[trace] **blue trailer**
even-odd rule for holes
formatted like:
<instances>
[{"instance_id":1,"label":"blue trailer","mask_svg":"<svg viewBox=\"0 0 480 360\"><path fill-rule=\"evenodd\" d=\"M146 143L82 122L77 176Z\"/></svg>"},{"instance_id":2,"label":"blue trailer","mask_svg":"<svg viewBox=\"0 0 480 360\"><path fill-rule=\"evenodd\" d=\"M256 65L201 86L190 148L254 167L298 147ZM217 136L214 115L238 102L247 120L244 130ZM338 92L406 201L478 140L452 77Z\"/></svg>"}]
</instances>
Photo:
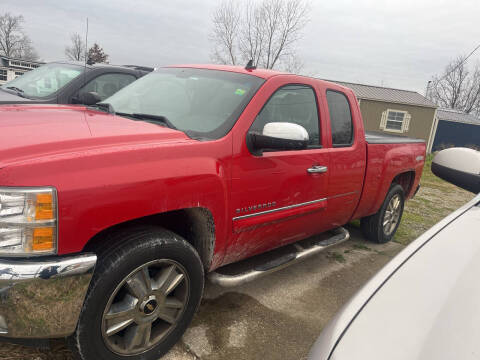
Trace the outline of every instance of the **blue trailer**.
<instances>
[{"instance_id":1,"label":"blue trailer","mask_svg":"<svg viewBox=\"0 0 480 360\"><path fill-rule=\"evenodd\" d=\"M457 110L449 109L438 109L437 114L437 126L432 148L432 151L437 151L449 147L475 147L480 148L480 119L471 114L467 114Z\"/></svg>"}]
</instances>

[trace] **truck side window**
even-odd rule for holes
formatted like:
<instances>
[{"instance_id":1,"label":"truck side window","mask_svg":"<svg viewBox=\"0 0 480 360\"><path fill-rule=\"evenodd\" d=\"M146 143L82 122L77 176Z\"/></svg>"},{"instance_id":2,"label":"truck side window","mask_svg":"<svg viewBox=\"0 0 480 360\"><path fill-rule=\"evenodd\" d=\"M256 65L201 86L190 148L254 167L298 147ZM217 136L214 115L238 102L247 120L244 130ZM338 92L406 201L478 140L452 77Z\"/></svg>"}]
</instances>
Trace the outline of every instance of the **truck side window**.
<instances>
[{"instance_id":1,"label":"truck side window","mask_svg":"<svg viewBox=\"0 0 480 360\"><path fill-rule=\"evenodd\" d=\"M261 133L266 124L272 122L288 122L297 124L303 126L307 131L309 135L309 144L312 146L319 145L319 124L316 99L314 91L311 87L303 85L287 85L276 91L268 101L256 118L251 128L251 130Z\"/></svg>"},{"instance_id":2,"label":"truck side window","mask_svg":"<svg viewBox=\"0 0 480 360\"><path fill-rule=\"evenodd\" d=\"M332 145L335 147L350 146L353 142L353 125L350 107L346 96L342 92L327 90L326 95L330 116L332 135Z\"/></svg>"},{"instance_id":3,"label":"truck side window","mask_svg":"<svg viewBox=\"0 0 480 360\"><path fill-rule=\"evenodd\" d=\"M90 92L95 92L99 94L102 100L103 100L112 95L122 88L136 80L135 76L128 74L112 73L108 74L101 75L93 79L80 89L79 94Z\"/></svg>"}]
</instances>

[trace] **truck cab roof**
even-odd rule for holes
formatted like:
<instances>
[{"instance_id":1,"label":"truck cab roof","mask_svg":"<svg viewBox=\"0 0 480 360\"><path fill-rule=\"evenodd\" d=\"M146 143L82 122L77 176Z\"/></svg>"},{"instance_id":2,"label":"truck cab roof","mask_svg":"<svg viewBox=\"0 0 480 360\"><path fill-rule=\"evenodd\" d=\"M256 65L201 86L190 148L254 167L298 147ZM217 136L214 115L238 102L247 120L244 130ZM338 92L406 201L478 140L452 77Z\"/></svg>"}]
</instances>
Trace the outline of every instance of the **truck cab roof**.
<instances>
[{"instance_id":1,"label":"truck cab roof","mask_svg":"<svg viewBox=\"0 0 480 360\"><path fill-rule=\"evenodd\" d=\"M189 68L202 69L223 71L239 73L256 76L261 78L266 79L279 75L294 75L289 73L275 70L265 69L247 69L242 66L225 65L205 64L182 64L178 65L167 66L167 67L178 68Z\"/></svg>"}]
</instances>

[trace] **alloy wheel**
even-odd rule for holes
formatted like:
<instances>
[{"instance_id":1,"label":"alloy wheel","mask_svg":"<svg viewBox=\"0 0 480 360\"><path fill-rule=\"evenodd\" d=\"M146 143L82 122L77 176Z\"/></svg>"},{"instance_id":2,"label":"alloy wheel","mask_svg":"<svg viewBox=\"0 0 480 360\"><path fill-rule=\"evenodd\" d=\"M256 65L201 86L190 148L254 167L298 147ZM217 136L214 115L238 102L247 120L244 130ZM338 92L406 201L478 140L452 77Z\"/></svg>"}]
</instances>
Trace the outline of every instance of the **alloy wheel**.
<instances>
[{"instance_id":1,"label":"alloy wheel","mask_svg":"<svg viewBox=\"0 0 480 360\"><path fill-rule=\"evenodd\" d=\"M153 261L140 266L122 280L110 297L103 314L102 321L102 333L103 339L108 348L116 354L129 356L143 353L157 345L174 329L184 311L189 298L189 278L183 266L173 260L163 259Z\"/></svg>"},{"instance_id":2,"label":"alloy wheel","mask_svg":"<svg viewBox=\"0 0 480 360\"><path fill-rule=\"evenodd\" d=\"M400 220L401 212L401 199L399 194L395 194L390 200L387 206L384 216L383 221L383 225L384 233L388 236L392 234Z\"/></svg>"}]
</instances>

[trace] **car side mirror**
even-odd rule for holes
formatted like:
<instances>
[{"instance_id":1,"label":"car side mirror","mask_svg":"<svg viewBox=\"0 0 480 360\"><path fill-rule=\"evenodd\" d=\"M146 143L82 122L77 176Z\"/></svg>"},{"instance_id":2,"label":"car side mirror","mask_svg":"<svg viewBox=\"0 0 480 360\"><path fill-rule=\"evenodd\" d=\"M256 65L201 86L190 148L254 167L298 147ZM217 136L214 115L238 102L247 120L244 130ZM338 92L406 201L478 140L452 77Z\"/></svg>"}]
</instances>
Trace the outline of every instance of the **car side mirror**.
<instances>
[{"instance_id":1,"label":"car side mirror","mask_svg":"<svg viewBox=\"0 0 480 360\"><path fill-rule=\"evenodd\" d=\"M431 170L437 176L453 184L473 193L480 193L480 152L472 149L458 147L460 148L451 148L443 150L437 153L432 161Z\"/></svg>"},{"instance_id":2,"label":"car side mirror","mask_svg":"<svg viewBox=\"0 0 480 360\"><path fill-rule=\"evenodd\" d=\"M88 105L93 105L101 101L102 101L102 99L98 93L94 92L83 92L85 93L80 93L79 95L72 99L74 103Z\"/></svg>"},{"instance_id":3,"label":"car side mirror","mask_svg":"<svg viewBox=\"0 0 480 360\"><path fill-rule=\"evenodd\" d=\"M304 149L308 146L309 136L307 130L300 125L286 122L272 122L265 125L261 134L257 132L250 132L247 138L247 144L252 152L256 155L261 155L263 150L297 150Z\"/></svg>"}]
</instances>

